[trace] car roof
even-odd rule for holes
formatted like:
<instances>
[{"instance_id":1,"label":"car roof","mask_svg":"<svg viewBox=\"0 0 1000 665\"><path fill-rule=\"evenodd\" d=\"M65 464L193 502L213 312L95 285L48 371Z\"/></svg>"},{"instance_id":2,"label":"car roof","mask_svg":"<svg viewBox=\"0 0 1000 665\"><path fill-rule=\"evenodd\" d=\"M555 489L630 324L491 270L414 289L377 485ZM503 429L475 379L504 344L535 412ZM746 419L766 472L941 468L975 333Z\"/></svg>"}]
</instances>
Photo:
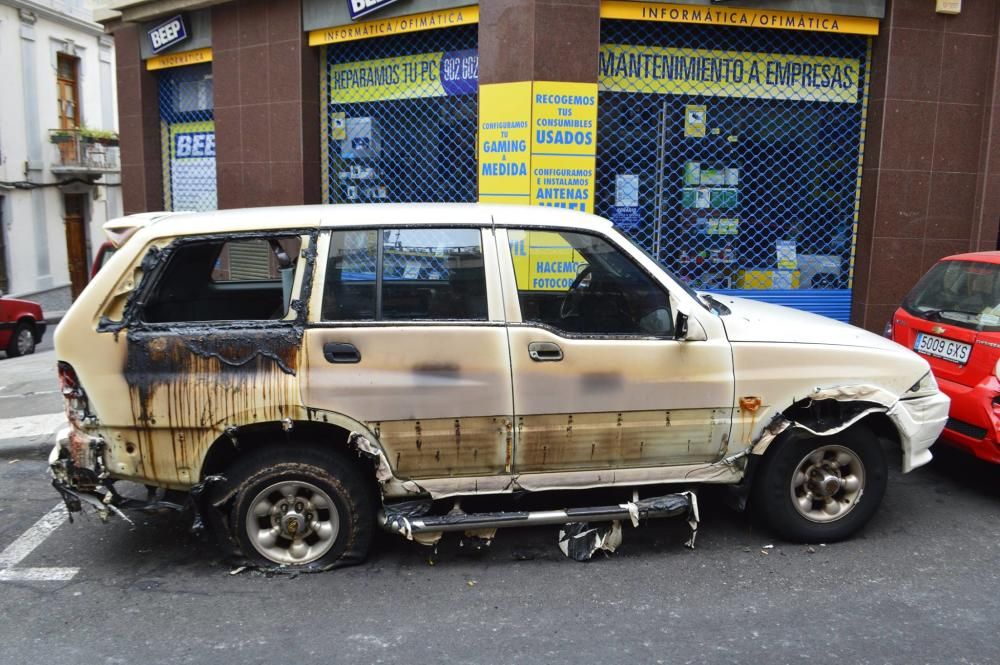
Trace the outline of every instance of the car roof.
<instances>
[{"instance_id":1,"label":"car roof","mask_svg":"<svg viewBox=\"0 0 1000 665\"><path fill-rule=\"evenodd\" d=\"M558 208L533 206L466 203L386 203L382 204L331 204L233 209L205 212L161 213L145 213L115 220L121 226L134 218L136 227L146 229L151 237L166 237L180 235L224 233L272 229L333 228L377 225L382 226L489 226L495 224L499 226L558 227L607 231L613 226L610 221L590 214Z\"/></svg>"},{"instance_id":2,"label":"car roof","mask_svg":"<svg viewBox=\"0 0 1000 665\"><path fill-rule=\"evenodd\" d=\"M970 261L1000 264L1000 251L982 251L978 252L960 254L944 257L939 261Z\"/></svg>"}]
</instances>

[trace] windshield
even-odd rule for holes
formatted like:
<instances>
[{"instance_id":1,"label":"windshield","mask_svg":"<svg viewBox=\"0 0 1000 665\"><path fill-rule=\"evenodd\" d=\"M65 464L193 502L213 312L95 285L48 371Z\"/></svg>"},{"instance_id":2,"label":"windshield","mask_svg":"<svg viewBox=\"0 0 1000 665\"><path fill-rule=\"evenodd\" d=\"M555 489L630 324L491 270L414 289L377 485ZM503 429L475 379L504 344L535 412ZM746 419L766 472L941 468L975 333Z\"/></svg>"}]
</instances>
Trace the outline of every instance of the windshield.
<instances>
[{"instance_id":1,"label":"windshield","mask_svg":"<svg viewBox=\"0 0 1000 665\"><path fill-rule=\"evenodd\" d=\"M929 320L938 321L965 328L983 331L1000 331L1000 265L981 262L963 261L946 261L937 264L921 279L904 301L903 306L906 311L915 316Z\"/></svg>"}]
</instances>

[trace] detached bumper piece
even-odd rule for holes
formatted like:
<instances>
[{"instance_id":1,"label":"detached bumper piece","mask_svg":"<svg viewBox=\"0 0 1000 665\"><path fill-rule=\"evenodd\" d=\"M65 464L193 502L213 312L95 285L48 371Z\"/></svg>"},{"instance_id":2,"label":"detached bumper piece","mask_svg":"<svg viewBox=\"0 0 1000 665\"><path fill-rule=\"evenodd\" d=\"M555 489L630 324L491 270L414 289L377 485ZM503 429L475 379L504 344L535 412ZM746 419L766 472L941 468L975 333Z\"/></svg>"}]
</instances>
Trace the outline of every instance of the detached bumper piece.
<instances>
[{"instance_id":1,"label":"detached bumper piece","mask_svg":"<svg viewBox=\"0 0 1000 665\"><path fill-rule=\"evenodd\" d=\"M426 545L435 545L444 532L464 532L467 536L480 536L500 528L548 525L563 525L559 539L560 549L569 557L579 561L589 560L598 550L613 552L621 543L621 521L627 520L636 528L642 520L672 517L686 517L691 530L691 537L684 545L693 548L699 520L697 497L693 492L682 492L615 505L554 510L466 513L457 507L446 515L429 515L431 501L413 501L385 506L379 517L380 524L385 530Z\"/></svg>"},{"instance_id":2,"label":"detached bumper piece","mask_svg":"<svg viewBox=\"0 0 1000 665\"><path fill-rule=\"evenodd\" d=\"M151 513L164 510L181 511L186 506L165 499L165 491L157 488L147 488L147 496L142 500L123 496L114 488L114 482L104 468L103 455L104 441L98 438L85 438L70 428L66 428L58 434L56 443L49 455L49 466L53 486L63 499L71 520L74 513L83 512L84 508L91 508L102 522L107 522L113 514L132 524L132 522L123 511L127 510ZM81 466L74 460L89 461L93 466Z\"/></svg>"}]
</instances>

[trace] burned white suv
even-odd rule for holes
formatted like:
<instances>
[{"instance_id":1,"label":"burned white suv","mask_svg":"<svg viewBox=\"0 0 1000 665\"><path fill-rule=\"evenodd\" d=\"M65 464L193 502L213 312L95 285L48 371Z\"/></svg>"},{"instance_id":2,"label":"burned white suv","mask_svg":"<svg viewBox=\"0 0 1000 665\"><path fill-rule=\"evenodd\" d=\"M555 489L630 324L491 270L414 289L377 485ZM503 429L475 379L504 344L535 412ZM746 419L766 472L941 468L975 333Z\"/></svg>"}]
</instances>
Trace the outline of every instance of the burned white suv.
<instances>
[{"instance_id":1,"label":"burned white suv","mask_svg":"<svg viewBox=\"0 0 1000 665\"><path fill-rule=\"evenodd\" d=\"M426 544L453 530L487 542L500 526L563 524L562 549L577 559L616 544L619 523L678 514L697 520L696 484L729 484L782 538L829 542L855 533L876 511L888 482L885 441L901 449L903 472L925 463L947 417L948 399L939 392L926 362L895 343L853 327L790 309L692 292L600 218L563 210L509 206L413 204L296 207L138 216L114 224L120 248L64 317L54 337L69 421L50 457L55 485L73 511L90 504L104 517L133 508L191 505L198 526L208 525L255 565L327 568L362 560L377 525ZM539 509L525 510L504 496L528 492ZM120 491L119 480L148 487L146 499Z\"/></svg>"}]
</instances>

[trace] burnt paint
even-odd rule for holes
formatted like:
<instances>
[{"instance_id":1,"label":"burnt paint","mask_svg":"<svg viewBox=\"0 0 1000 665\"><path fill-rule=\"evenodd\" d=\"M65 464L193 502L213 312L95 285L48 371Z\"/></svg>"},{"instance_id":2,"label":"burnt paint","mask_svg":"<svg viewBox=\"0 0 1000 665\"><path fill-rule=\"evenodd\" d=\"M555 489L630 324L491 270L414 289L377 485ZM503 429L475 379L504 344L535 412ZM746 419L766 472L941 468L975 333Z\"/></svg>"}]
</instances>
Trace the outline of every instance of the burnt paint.
<instances>
[{"instance_id":1,"label":"burnt paint","mask_svg":"<svg viewBox=\"0 0 1000 665\"><path fill-rule=\"evenodd\" d=\"M290 324L281 328L221 330L183 327L165 330L148 329L129 332L125 376L134 398L133 403L138 407L137 424L146 425L151 424L150 403L156 390L193 373L212 373L219 388L231 390L254 383L257 377L275 369L290 376L296 376L301 333L297 333Z\"/></svg>"},{"instance_id":2,"label":"burnt paint","mask_svg":"<svg viewBox=\"0 0 1000 665\"><path fill-rule=\"evenodd\" d=\"M142 260L143 280L128 298L122 323L102 321L98 331L116 333L127 327L127 346L124 376L129 388L133 419L142 455L142 475L154 480L177 481L195 477L219 423L247 417L258 423L282 419L285 405L300 406L297 372L315 265L318 230L284 231L271 233L205 235L185 238L162 249L152 247ZM278 320L150 324L141 321L142 303L152 293L173 251L182 244L217 239L274 237L306 234L311 240L301 255L305 259L300 298L290 302L289 309L295 312L294 320ZM171 446L170 456L163 446Z\"/></svg>"},{"instance_id":3,"label":"burnt paint","mask_svg":"<svg viewBox=\"0 0 1000 665\"><path fill-rule=\"evenodd\" d=\"M301 299L294 299L290 304L290 309L296 312L295 323L303 329L308 318L308 304L312 289L312 280L317 252L316 248L319 230L307 229L285 229L261 232L243 232L207 234L184 236L161 248L155 245L151 246L141 260L139 267L141 274L140 281L128 295L121 320L115 321L102 316L97 327L97 332L109 332L117 334L123 330L136 330L151 326L140 321L141 311L145 300L152 292L171 256L180 246L196 242L238 239L242 240L267 239L276 237L307 236L310 240L308 248L302 249L301 254L306 261L302 282Z\"/></svg>"}]
</instances>

